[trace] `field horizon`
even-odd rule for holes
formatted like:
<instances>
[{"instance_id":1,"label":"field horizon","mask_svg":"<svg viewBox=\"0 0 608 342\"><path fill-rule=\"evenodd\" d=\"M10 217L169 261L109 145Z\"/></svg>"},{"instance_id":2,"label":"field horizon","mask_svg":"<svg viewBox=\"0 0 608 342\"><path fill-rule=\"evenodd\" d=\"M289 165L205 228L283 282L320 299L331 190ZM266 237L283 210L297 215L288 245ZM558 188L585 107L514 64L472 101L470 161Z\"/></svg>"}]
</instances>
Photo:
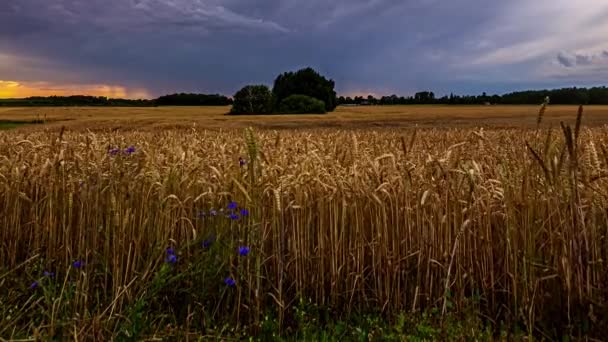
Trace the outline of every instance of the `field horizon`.
<instances>
[{"instance_id":1,"label":"field horizon","mask_svg":"<svg viewBox=\"0 0 608 342\"><path fill-rule=\"evenodd\" d=\"M136 129L140 130L180 128L219 129L241 129L249 126L261 129L354 128L465 128L469 127L504 128L535 128L539 106L525 105L396 105L392 106L338 106L335 112L322 114L229 115L230 106L179 107L28 107L0 108L0 121L12 121L47 120L46 125L36 127L77 129L84 128L92 130L115 129ZM544 118L542 127L559 127L560 122L573 123L579 106L567 105L551 105ZM595 127L608 124L608 106L600 105L585 106L585 126Z\"/></svg>"}]
</instances>

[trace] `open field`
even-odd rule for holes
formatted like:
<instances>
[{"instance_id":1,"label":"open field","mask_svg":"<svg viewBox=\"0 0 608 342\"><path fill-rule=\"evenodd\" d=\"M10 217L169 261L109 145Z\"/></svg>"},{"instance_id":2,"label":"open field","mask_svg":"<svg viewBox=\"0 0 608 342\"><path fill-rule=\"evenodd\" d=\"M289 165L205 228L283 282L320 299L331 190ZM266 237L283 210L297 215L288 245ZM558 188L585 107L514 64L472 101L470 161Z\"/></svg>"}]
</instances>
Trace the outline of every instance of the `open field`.
<instances>
[{"instance_id":1,"label":"open field","mask_svg":"<svg viewBox=\"0 0 608 342\"><path fill-rule=\"evenodd\" d=\"M390 323L391 329L345 330L335 340L376 339L402 340L409 330L432 341L460 338L495 339L499 330L517 328L527 336L559 339L565 336L603 338L608 322L608 137L601 125L608 107L590 107L577 122L575 107L550 107L544 117L555 129L534 129L538 107L415 107L348 107L326 116L286 117L223 117L223 108L44 108L47 119L72 120L0 131L0 289L0 337L9 339L50 337L95 340L161 338L177 339L255 334L267 340L274 334L292 334L304 340L318 340L305 329L329 323L325 317L346 321L350 315L372 312ZM420 316L430 311L441 329L432 330L403 319L403 314ZM0 111L0 120L37 119L31 108ZM395 130L373 125L377 116L402 128L418 124L420 129ZM575 122L561 130L558 121ZM291 131L260 129L302 127ZM45 129L65 125L66 131ZM251 124L256 130L239 129Z\"/></svg>"},{"instance_id":2,"label":"open field","mask_svg":"<svg viewBox=\"0 0 608 342\"><path fill-rule=\"evenodd\" d=\"M77 127L93 129L112 129L116 128L146 130L146 129L191 128L194 124L201 129L224 129L249 127L278 129L301 128L395 128L418 126L423 127L475 127L479 126L503 128L535 127L538 106L362 106L360 107L338 107L335 112L324 115L293 115L225 116L230 107L162 107L136 108L90 107L0 108L0 120L32 120L46 117L50 121L56 121L55 126ZM560 121L571 123L574 119L577 107L573 106L551 106L544 119L544 125L558 127ZM585 125L596 126L608 124L608 106L588 106L585 110Z\"/></svg>"}]
</instances>

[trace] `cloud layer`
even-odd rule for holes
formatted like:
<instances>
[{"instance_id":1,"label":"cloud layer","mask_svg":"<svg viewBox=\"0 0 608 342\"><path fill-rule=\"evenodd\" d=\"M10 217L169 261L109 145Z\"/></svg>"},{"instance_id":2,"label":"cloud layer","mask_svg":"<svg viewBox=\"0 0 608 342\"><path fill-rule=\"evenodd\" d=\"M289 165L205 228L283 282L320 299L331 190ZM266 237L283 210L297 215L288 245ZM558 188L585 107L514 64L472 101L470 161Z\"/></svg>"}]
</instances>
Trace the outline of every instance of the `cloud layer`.
<instances>
[{"instance_id":1,"label":"cloud layer","mask_svg":"<svg viewBox=\"0 0 608 342\"><path fill-rule=\"evenodd\" d=\"M586 85L608 80L608 3L602 0L540 0L536 1L518 0L496 3L479 0L338 0L334 1L256 0L4 0L0 7L0 79L26 84L45 82L77 91L79 85L109 84L121 87L126 93L155 95L177 91L191 91L232 93L246 83L270 83L278 72L306 66L313 66L336 80L340 93L409 93L422 89L431 89L438 93L502 92L517 89L552 86Z\"/></svg>"}]
</instances>

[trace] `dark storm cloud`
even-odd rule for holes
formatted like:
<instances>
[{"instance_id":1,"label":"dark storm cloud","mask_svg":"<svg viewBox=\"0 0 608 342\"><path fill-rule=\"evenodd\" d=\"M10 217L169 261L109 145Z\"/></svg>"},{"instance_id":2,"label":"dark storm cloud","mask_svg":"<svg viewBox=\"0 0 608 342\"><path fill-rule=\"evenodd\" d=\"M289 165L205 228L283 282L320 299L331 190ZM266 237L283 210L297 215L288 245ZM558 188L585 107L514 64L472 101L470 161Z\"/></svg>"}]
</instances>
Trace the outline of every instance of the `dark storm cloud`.
<instances>
[{"instance_id":1,"label":"dark storm cloud","mask_svg":"<svg viewBox=\"0 0 608 342\"><path fill-rule=\"evenodd\" d=\"M566 54L560 53L557 56L557 60L559 63L565 67L572 67L575 65L576 61L577 60L574 60L569 56L564 55Z\"/></svg>"},{"instance_id":2,"label":"dark storm cloud","mask_svg":"<svg viewBox=\"0 0 608 342\"><path fill-rule=\"evenodd\" d=\"M556 56L558 63L565 67L569 68L576 67L581 67L597 65L601 65L605 64L608 60L608 52L604 51L599 54L576 54L572 55L565 53L561 52Z\"/></svg>"},{"instance_id":3,"label":"dark storm cloud","mask_svg":"<svg viewBox=\"0 0 608 342\"><path fill-rule=\"evenodd\" d=\"M147 89L153 94L177 91L196 91L232 93L246 83L270 83L279 72L305 66L313 66L336 80L340 92L406 93L426 88L440 92L459 91L499 91L515 83L532 85L540 79L511 79L514 74L530 75L530 69L554 59L558 51L569 50L574 46L552 43L553 31L543 29L551 22L535 12L540 7L523 0L514 0L504 4L477 0L442 1L438 0L307 0L3 0L0 6L0 60L4 54L9 62L0 64L0 79L114 84ZM557 58L561 64L583 64L590 61L582 59ZM528 22L540 22L538 27L521 25L524 14L532 18ZM581 0L591 7L607 7L596 0Z\"/></svg>"}]
</instances>

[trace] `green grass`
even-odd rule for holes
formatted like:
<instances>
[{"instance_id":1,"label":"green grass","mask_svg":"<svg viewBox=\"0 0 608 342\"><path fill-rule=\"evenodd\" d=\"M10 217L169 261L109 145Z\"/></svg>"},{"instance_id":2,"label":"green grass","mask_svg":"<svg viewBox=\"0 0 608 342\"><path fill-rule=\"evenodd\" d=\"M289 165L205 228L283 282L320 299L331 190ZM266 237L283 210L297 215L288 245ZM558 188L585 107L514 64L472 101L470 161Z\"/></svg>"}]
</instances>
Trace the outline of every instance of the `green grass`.
<instances>
[{"instance_id":1,"label":"green grass","mask_svg":"<svg viewBox=\"0 0 608 342\"><path fill-rule=\"evenodd\" d=\"M0 130L7 130L17 128L25 125L38 124L42 124L43 122L44 121L40 120L20 121L6 120L0 120Z\"/></svg>"}]
</instances>

